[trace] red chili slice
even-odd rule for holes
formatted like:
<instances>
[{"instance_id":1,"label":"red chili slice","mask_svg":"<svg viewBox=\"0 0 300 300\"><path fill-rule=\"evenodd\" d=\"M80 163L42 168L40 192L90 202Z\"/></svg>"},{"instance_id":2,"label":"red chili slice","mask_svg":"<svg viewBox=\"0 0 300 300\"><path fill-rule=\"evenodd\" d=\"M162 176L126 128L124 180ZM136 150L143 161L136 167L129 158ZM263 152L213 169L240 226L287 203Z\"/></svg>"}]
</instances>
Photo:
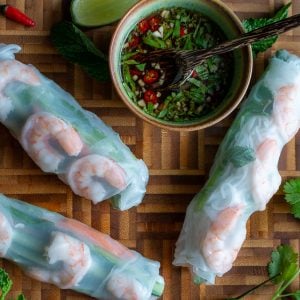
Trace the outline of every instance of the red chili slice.
<instances>
[{"instance_id":1,"label":"red chili slice","mask_svg":"<svg viewBox=\"0 0 300 300\"><path fill-rule=\"evenodd\" d=\"M138 28L141 33L143 33L147 32L150 27L148 22L145 18L144 20L140 21L138 25Z\"/></svg>"},{"instance_id":2,"label":"red chili slice","mask_svg":"<svg viewBox=\"0 0 300 300\"><path fill-rule=\"evenodd\" d=\"M149 69L151 70L147 70L143 78L143 81L147 84L152 84L156 82L159 78L159 73L158 71L154 69Z\"/></svg>"},{"instance_id":3,"label":"red chili slice","mask_svg":"<svg viewBox=\"0 0 300 300\"><path fill-rule=\"evenodd\" d=\"M180 29L180 36L184 36L186 33L186 28L183 26L181 26Z\"/></svg>"},{"instance_id":4,"label":"red chili slice","mask_svg":"<svg viewBox=\"0 0 300 300\"><path fill-rule=\"evenodd\" d=\"M141 40L139 36L134 35L129 42L129 47L131 48L135 48L140 44Z\"/></svg>"},{"instance_id":5,"label":"red chili slice","mask_svg":"<svg viewBox=\"0 0 300 300\"><path fill-rule=\"evenodd\" d=\"M150 103L156 104L158 100L158 98L156 94L153 90L147 90L144 94L144 96L143 97L145 102L147 103L152 102Z\"/></svg>"},{"instance_id":6,"label":"red chili slice","mask_svg":"<svg viewBox=\"0 0 300 300\"><path fill-rule=\"evenodd\" d=\"M194 70L193 69L191 76L194 78L198 77L198 75L196 71Z\"/></svg>"},{"instance_id":7,"label":"red chili slice","mask_svg":"<svg viewBox=\"0 0 300 300\"><path fill-rule=\"evenodd\" d=\"M135 68L134 69L130 69L130 73L133 77L134 75L141 76L142 74L142 72Z\"/></svg>"},{"instance_id":8,"label":"red chili slice","mask_svg":"<svg viewBox=\"0 0 300 300\"><path fill-rule=\"evenodd\" d=\"M134 55L133 54L132 59L133 59L137 61L142 62L143 58L144 60L144 55L140 53L138 53Z\"/></svg>"},{"instance_id":9,"label":"red chili slice","mask_svg":"<svg viewBox=\"0 0 300 300\"><path fill-rule=\"evenodd\" d=\"M159 28L160 24L160 18L156 16L152 17L151 17L148 22L150 27L151 32L152 31L156 31Z\"/></svg>"}]
</instances>

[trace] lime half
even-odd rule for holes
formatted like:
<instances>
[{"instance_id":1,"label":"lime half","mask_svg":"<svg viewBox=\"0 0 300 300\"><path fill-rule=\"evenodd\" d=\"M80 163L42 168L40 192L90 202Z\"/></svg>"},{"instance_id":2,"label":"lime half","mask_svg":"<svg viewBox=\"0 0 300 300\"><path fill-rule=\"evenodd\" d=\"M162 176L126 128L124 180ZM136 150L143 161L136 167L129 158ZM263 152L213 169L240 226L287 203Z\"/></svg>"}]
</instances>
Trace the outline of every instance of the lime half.
<instances>
[{"instance_id":1,"label":"lime half","mask_svg":"<svg viewBox=\"0 0 300 300\"><path fill-rule=\"evenodd\" d=\"M121 18L138 0L123 0L119 1L111 0L72 0L70 8L73 22L81 26L90 27L99 26L111 23Z\"/></svg>"}]
</instances>

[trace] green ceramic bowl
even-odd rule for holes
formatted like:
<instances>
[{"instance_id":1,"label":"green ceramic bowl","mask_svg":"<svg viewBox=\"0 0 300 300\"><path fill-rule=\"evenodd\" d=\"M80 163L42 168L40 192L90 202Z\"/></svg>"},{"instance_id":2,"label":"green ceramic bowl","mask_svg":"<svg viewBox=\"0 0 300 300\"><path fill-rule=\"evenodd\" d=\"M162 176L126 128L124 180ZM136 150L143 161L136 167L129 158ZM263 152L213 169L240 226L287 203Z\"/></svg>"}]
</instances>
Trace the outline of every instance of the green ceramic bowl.
<instances>
[{"instance_id":1,"label":"green ceramic bowl","mask_svg":"<svg viewBox=\"0 0 300 300\"><path fill-rule=\"evenodd\" d=\"M235 109L242 99L246 92L251 78L253 62L251 50L250 46L237 50L233 51L234 61L232 81L228 92L218 107L210 113L195 121L174 122L161 120L147 114L140 109L128 96L122 84L121 64L120 64L122 48L128 35L139 21L150 15L154 12L163 8L181 7L202 13L216 23L223 31L227 39L232 39L244 32L242 25L238 17L226 6L221 1L215 0L142 0L129 10L119 23L114 33L110 46L110 53L109 60L111 76L115 87L119 95L124 102L137 116L150 123L159 127L171 130L196 130L208 127L218 122L226 117Z\"/></svg>"}]
</instances>

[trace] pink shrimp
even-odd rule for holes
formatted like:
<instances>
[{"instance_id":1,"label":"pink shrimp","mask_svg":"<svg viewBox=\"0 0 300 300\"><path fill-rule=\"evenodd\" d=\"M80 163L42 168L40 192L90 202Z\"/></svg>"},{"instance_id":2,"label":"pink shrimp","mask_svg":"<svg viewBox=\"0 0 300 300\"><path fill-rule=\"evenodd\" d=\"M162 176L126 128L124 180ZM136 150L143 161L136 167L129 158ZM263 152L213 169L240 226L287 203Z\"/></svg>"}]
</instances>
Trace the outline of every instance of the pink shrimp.
<instances>
[{"instance_id":1,"label":"pink shrimp","mask_svg":"<svg viewBox=\"0 0 300 300\"><path fill-rule=\"evenodd\" d=\"M107 290L114 296L114 299L131 300L140 300L149 299L151 292L137 280L129 275L121 272L113 272L110 277L106 285Z\"/></svg>"},{"instance_id":2,"label":"pink shrimp","mask_svg":"<svg viewBox=\"0 0 300 300\"><path fill-rule=\"evenodd\" d=\"M9 83L18 81L27 84L35 86L40 84L40 80L38 76L32 67L24 64L15 60L5 60L0 62L0 120L5 121L8 115L13 109L13 104L11 100L5 94L4 90Z\"/></svg>"},{"instance_id":3,"label":"pink shrimp","mask_svg":"<svg viewBox=\"0 0 300 300\"><path fill-rule=\"evenodd\" d=\"M69 156L77 156L81 151L83 147L83 143L78 133L73 127L62 120L49 113L36 113L29 118L23 128L22 133L21 142L24 148L38 165L46 172L52 172L56 171L60 163L65 157L64 151ZM61 146L62 150L61 150L55 145L55 141Z\"/></svg>"},{"instance_id":4,"label":"pink shrimp","mask_svg":"<svg viewBox=\"0 0 300 300\"><path fill-rule=\"evenodd\" d=\"M259 210L264 210L267 203L278 189L281 182L281 178L278 172L277 167L277 163L279 158L280 152L280 148L277 141L274 139L268 138L263 142L259 145L256 151L256 159L253 165L252 185L253 197L256 204Z\"/></svg>"},{"instance_id":5,"label":"pink shrimp","mask_svg":"<svg viewBox=\"0 0 300 300\"><path fill-rule=\"evenodd\" d=\"M98 231L76 220L64 218L62 221L57 224L57 227L68 231L73 232L85 239L89 240L89 241L110 253L122 259L130 260L134 258L135 256L134 252L133 252L118 242L114 240L109 236Z\"/></svg>"},{"instance_id":6,"label":"pink shrimp","mask_svg":"<svg viewBox=\"0 0 300 300\"><path fill-rule=\"evenodd\" d=\"M0 256L3 257L4 257L11 244L13 232L12 228L6 217L1 213L0 214Z\"/></svg>"},{"instance_id":7,"label":"pink shrimp","mask_svg":"<svg viewBox=\"0 0 300 300\"><path fill-rule=\"evenodd\" d=\"M67 180L73 191L77 194L88 199L91 199L95 204L108 197L109 193L108 189L117 189L121 191L127 187L126 178L126 173L116 162L103 156L92 154L79 159L72 164L69 171ZM107 187L108 183L111 187Z\"/></svg>"},{"instance_id":8,"label":"pink shrimp","mask_svg":"<svg viewBox=\"0 0 300 300\"><path fill-rule=\"evenodd\" d=\"M294 85L288 85L280 88L275 98L273 108L273 114L275 123L278 127L283 138L287 142L296 134L298 130L300 125L299 110L295 109L300 106L297 104L299 100L298 93L299 95L298 87Z\"/></svg>"},{"instance_id":9,"label":"pink shrimp","mask_svg":"<svg viewBox=\"0 0 300 300\"><path fill-rule=\"evenodd\" d=\"M81 279L85 276L91 265L92 260L88 246L75 238L60 232L55 232L51 245L46 250L46 254L49 264L54 264L58 262L62 262L61 267L57 270L52 270L33 268L26 271L27 274L40 281L52 283L63 289L71 288L81 281Z\"/></svg>"},{"instance_id":10,"label":"pink shrimp","mask_svg":"<svg viewBox=\"0 0 300 300\"><path fill-rule=\"evenodd\" d=\"M213 221L203 241L202 252L207 264L211 270L219 275L222 275L231 269L233 263L236 258L246 236L246 228L239 226L237 229L239 218L244 210L242 205L235 206L226 208L218 214L215 221ZM241 231L237 235L236 231Z\"/></svg>"}]
</instances>

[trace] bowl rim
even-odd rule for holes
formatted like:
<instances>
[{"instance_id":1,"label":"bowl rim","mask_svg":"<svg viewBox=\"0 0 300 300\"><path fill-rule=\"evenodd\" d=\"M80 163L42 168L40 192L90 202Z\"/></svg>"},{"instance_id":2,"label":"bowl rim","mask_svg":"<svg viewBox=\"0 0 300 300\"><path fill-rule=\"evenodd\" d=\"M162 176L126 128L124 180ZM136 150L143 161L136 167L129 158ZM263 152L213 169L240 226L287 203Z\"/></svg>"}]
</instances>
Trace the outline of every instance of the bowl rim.
<instances>
[{"instance_id":1,"label":"bowl rim","mask_svg":"<svg viewBox=\"0 0 300 300\"><path fill-rule=\"evenodd\" d=\"M136 104L132 103L128 97L122 91L119 85L118 85L114 70L114 46L117 40L118 35L122 28L123 23L126 21L127 17L143 6L159 0L141 0L131 7L118 23L112 36L109 48L109 68L114 88L116 89L118 95L128 108L136 115L145 121L160 128L175 131L194 131L203 129L209 127L218 123L231 114L237 107L243 99L248 89L252 77L253 65L253 58L251 45L244 47L246 53L244 58L247 63L245 64L244 77L242 84L238 89L237 96L224 111L215 117L201 124L193 123L195 124L186 124L184 125L179 123L178 125L161 123L158 119L148 117L142 113L140 109ZM233 10L220 0L210 0L210 2L220 7L232 20L234 24L241 34L246 33L239 17L235 14Z\"/></svg>"}]
</instances>

